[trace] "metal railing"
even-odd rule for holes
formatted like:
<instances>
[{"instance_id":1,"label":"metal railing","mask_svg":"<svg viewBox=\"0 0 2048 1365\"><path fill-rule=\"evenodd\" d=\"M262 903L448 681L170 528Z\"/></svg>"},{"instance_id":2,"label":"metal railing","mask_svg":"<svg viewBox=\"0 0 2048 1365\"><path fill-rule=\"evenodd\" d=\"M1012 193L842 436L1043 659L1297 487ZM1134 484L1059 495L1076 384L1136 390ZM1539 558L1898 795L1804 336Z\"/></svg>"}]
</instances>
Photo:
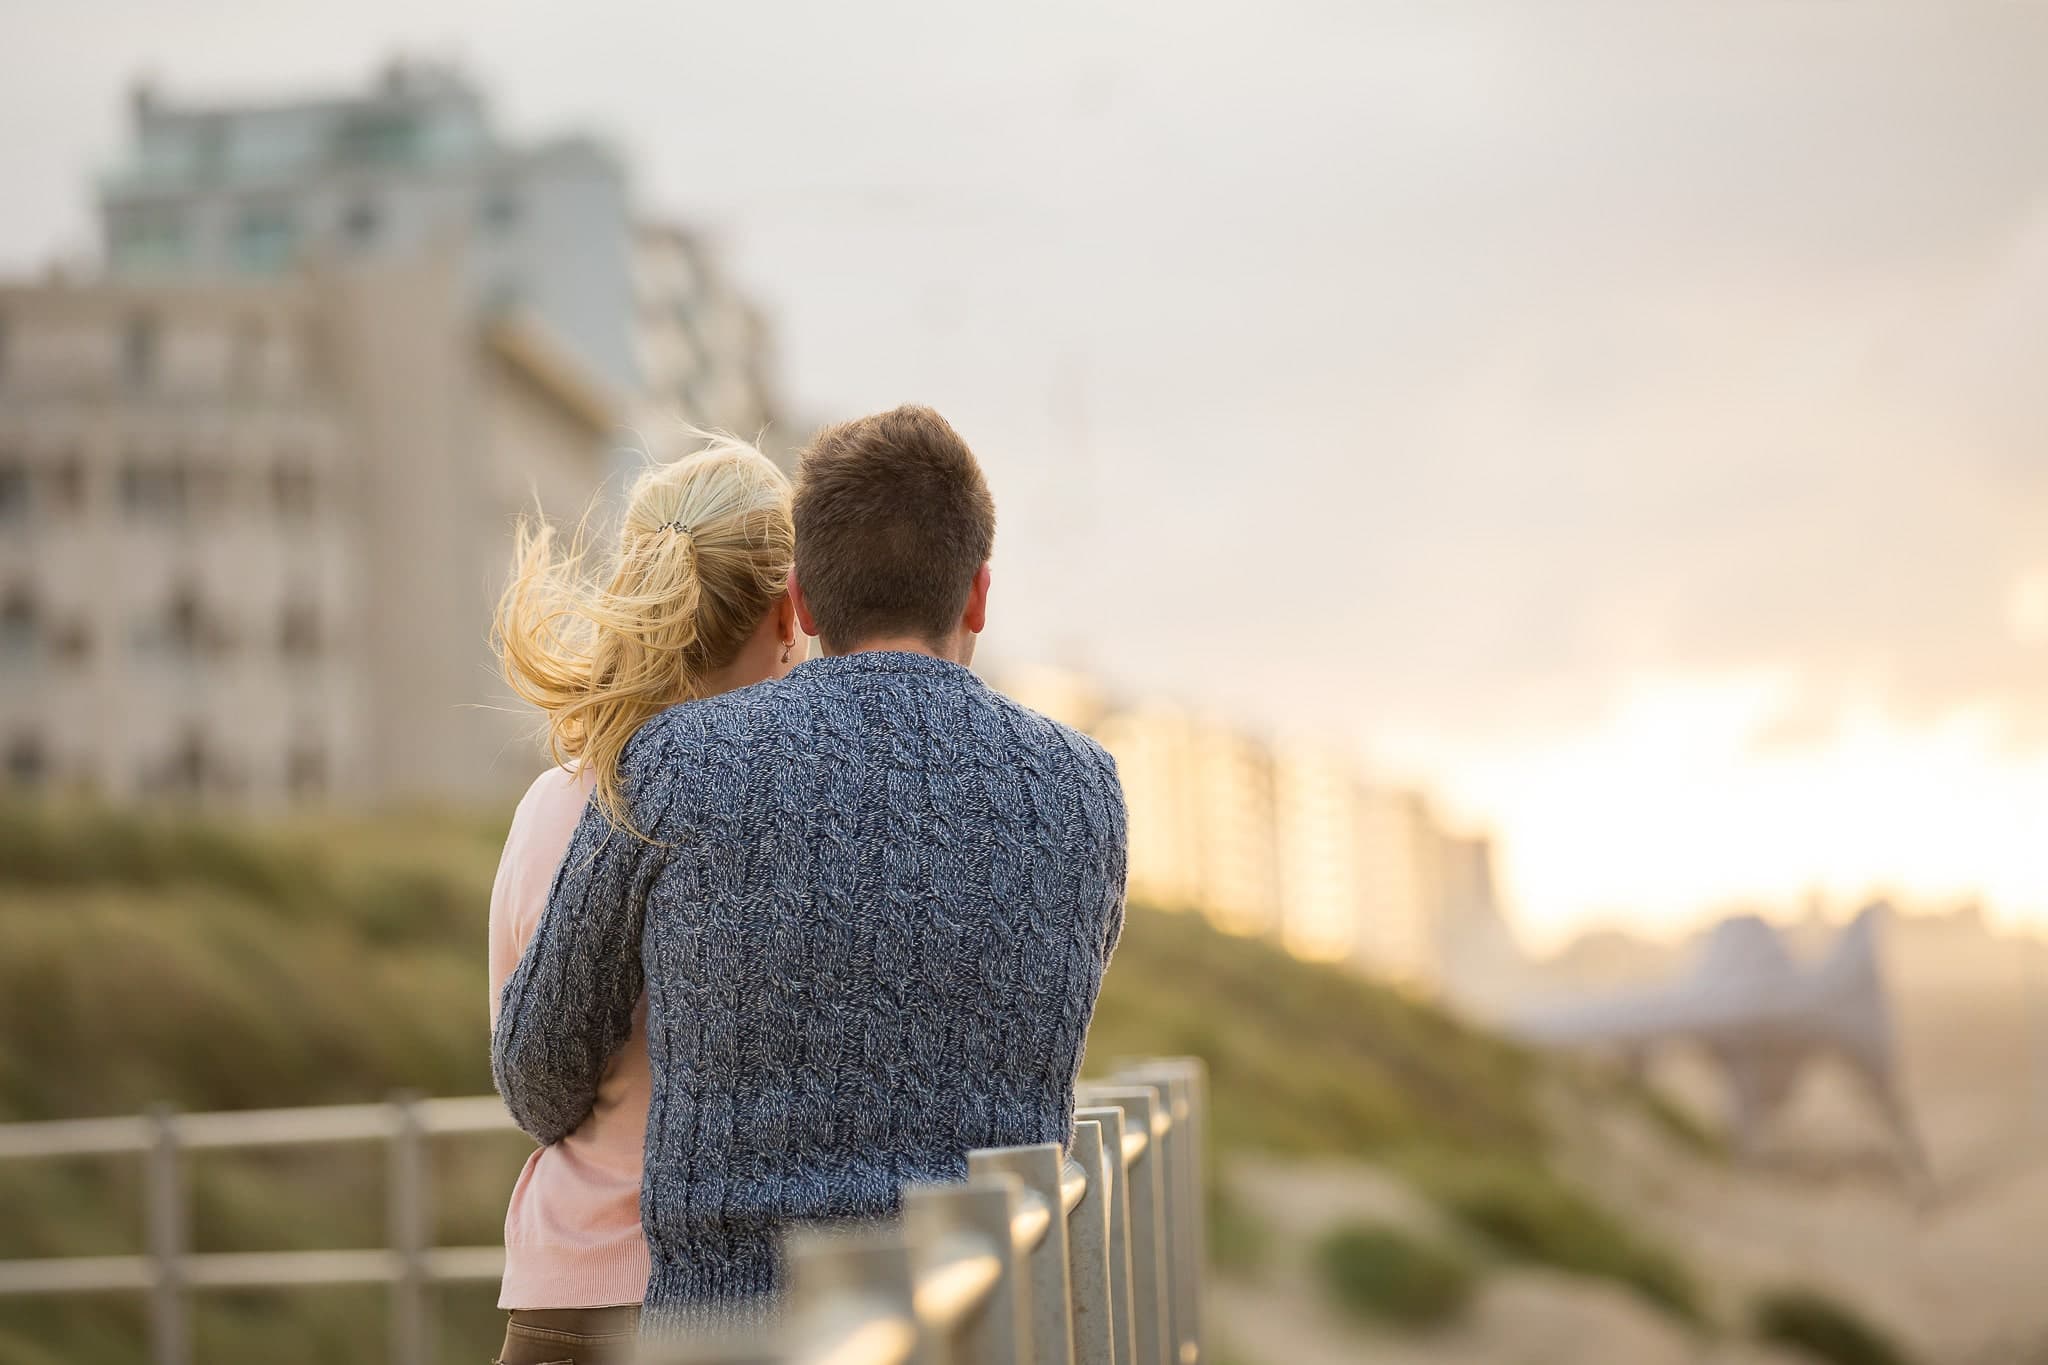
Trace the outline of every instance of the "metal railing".
<instances>
[{"instance_id":1,"label":"metal railing","mask_svg":"<svg viewBox=\"0 0 2048 1365\"><path fill-rule=\"evenodd\" d=\"M501 1246L434 1247L428 1140L443 1135L516 1131L499 1098L400 1099L389 1103L195 1114L158 1111L147 1116L0 1125L0 1159L136 1154L145 1161L146 1254L31 1260L0 1260L0 1297L136 1290L149 1296L150 1358L155 1365L190 1365L193 1359L189 1301L192 1291L366 1284L391 1286L390 1358L394 1365L429 1365L434 1350L430 1290L433 1284L497 1280L503 1273ZM199 1253L191 1249L187 1154L207 1150L276 1148L378 1141L388 1145L387 1247L379 1249Z\"/></svg>"},{"instance_id":2,"label":"metal railing","mask_svg":"<svg viewBox=\"0 0 2048 1365\"><path fill-rule=\"evenodd\" d=\"M864 1228L797 1231L787 1241L790 1289L778 1322L722 1341L648 1342L640 1352L640 1365L1197 1365L1204 1360L1200 1304L1206 1240L1202 1175L1206 1080L1194 1059L1166 1059L1125 1065L1112 1080L1081 1085L1072 1145L1065 1153L1057 1144L971 1152L966 1182L908 1186L900 1219Z\"/></svg>"},{"instance_id":3,"label":"metal railing","mask_svg":"<svg viewBox=\"0 0 2048 1365\"><path fill-rule=\"evenodd\" d=\"M1081 1084L1073 1143L971 1152L966 1182L905 1188L901 1219L864 1228L795 1231L787 1241L791 1290L778 1320L745 1339L649 1344L642 1359L674 1365L1196 1365L1203 1359L1199 1293L1206 1253L1202 1176L1206 1081L1198 1060L1170 1059L1128 1064L1110 1081ZM144 1158L147 1247L145 1254L0 1261L0 1298L127 1291L148 1295L152 1365L192 1365L190 1296L197 1291L367 1284L391 1287L390 1358L394 1365L428 1365L433 1355L432 1287L501 1277L503 1248L434 1246L429 1141L437 1136L515 1131L497 1096L260 1111L179 1114L0 1125L0 1160L132 1154ZM358 1142L388 1145L387 1246L382 1249L196 1253L191 1246L188 1153Z\"/></svg>"}]
</instances>

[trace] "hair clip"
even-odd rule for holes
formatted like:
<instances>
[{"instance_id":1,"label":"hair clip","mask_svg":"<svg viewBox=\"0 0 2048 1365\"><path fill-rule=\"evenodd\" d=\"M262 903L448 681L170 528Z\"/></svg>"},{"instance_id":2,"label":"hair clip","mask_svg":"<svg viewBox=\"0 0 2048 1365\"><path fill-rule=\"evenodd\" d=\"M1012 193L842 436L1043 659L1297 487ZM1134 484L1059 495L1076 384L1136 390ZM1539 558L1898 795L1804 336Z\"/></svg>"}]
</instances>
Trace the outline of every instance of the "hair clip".
<instances>
[{"instance_id":1,"label":"hair clip","mask_svg":"<svg viewBox=\"0 0 2048 1365\"><path fill-rule=\"evenodd\" d=\"M692 534L692 529L687 523L680 521L671 521L663 524L660 529L671 531L686 535Z\"/></svg>"}]
</instances>

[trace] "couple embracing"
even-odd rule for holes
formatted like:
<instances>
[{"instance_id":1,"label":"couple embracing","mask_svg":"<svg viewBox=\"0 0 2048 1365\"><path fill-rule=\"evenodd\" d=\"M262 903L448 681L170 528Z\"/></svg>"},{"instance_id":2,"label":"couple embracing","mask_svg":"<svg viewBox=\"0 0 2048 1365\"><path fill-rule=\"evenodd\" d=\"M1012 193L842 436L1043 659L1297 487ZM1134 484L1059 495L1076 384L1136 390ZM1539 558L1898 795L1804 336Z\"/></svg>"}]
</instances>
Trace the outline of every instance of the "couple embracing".
<instances>
[{"instance_id":1,"label":"couple embracing","mask_svg":"<svg viewBox=\"0 0 2048 1365\"><path fill-rule=\"evenodd\" d=\"M506 1222L504 1365L618 1360L638 1331L685 1332L748 1320L773 1302L779 1235L794 1223L889 1216L903 1183L963 1178L970 1148L1069 1140L1077 1070L1098 987L1123 919L1126 814L1112 761L1094 742L996 694L967 667L987 614L995 509L974 455L937 412L909 406L825 429L802 453L795 491L765 457L731 439L643 474L629 498L608 578L594 578L542 528L524 535L496 628L508 680L544 713L555 767L536 780L515 813L490 906L494 1079L517 1123L541 1145L520 1174ZM799 631L818 640L821 656L800 662Z\"/></svg>"}]
</instances>

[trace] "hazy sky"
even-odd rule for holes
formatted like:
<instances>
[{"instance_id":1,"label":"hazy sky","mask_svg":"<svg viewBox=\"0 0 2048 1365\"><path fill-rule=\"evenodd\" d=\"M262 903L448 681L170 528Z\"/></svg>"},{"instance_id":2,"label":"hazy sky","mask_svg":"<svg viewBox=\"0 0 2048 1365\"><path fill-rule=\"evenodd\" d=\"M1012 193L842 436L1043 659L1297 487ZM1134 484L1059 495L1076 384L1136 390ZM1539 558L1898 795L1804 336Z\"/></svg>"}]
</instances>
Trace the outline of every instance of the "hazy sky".
<instances>
[{"instance_id":1,"label":"hazy sky","mask_svg":"<svg viewBox=\"0 0 2048 1365\"><path fill-rule=\"evenodd\" d=\"M993 653L1085 663L1129 690L1167 693L1264 726L1333 733L1392 772L1425 776L1461 817L1497 826L1514 907L1540 939L1590 918L1678 924L1729 898L1891 886L1930 895L1983 891L2002 913L2048 916L2048 7L1979 1L1407 4L737 4L271 3L0 0L0 155L10 192L0 223L0 266L18 271L91 239L86 177L119 147L126 80L151 70L174 97L356 86L395 49L466 61L517 131L594 127L628 151L649 204L710 226L779 321L789 385L805 415L835 416L915 397L941 406L984 455L1002 511Z\"/></svg>"}]
</instances>

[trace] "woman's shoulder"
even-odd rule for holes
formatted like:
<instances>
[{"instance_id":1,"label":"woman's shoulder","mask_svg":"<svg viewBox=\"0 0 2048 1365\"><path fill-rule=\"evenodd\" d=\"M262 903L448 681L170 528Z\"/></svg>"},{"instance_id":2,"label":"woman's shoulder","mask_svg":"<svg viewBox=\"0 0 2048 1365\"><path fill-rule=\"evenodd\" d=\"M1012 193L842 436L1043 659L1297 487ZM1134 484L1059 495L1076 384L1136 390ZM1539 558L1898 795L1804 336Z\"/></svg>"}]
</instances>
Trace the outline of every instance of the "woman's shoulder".
<instances>
[{"instance_id":1,"label":"woman's shoulder","mask_svg":"<svg viewBox=\"0 0 2048 1365\"><path fill-rule=\"evenodd\" d=\"M574 770L558 766L550 766L535 777L518 804L512 821L514 832L529 832L537 828L554 829L566 825L572 829L594 789L594 775L585 770Z\"/></svg>"}]
</instances>

